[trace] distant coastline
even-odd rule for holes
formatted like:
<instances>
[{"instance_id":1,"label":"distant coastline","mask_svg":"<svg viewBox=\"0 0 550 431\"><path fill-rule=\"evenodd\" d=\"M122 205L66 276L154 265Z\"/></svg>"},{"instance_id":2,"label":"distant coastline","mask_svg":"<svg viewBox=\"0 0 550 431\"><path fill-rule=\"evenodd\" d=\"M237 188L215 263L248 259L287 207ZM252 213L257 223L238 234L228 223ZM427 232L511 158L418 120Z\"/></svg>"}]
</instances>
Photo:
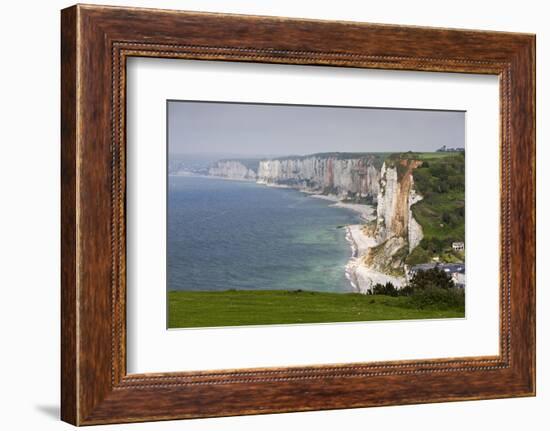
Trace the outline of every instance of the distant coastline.
<instances>
[{"instance_id":1,"label":"distant coastline","mask_svg":"<svg viewBox=\"0 0 550 431\"><path fill-rule=\"evenodd\" d=\"M232 178L220 176L198 174L191 172L179 171L175 173L168 173L168 177L191 177L195 178L214 179L228 181L233 181L248 182L257 183L257 181L253 179L239 178Z\"/></svg>"}]
</instances>

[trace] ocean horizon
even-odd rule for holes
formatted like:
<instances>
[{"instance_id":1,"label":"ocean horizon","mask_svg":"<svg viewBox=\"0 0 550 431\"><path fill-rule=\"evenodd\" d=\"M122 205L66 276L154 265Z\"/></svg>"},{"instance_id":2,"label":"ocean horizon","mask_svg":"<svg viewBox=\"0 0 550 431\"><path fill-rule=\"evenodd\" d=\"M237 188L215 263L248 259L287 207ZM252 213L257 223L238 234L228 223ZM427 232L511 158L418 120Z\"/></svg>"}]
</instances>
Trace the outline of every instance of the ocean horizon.
<instances>
[{"instance_id":1,"label":"ocean horizon","mask_svg":"<svg viewBox=\"0 0 550 431\"><path fill-rule=\"evenodd\" d=\"M332 206L333 202L315 198L294 189L269 187L250 181L234 181L225 179L191 176L168 176L167 239L167 290L192 291L255 290L298 290L347 293L355 291L345 274L345 267L352 254L344 226L362 222L359 214L351 209Z\"/></svg>"}]
</instances>

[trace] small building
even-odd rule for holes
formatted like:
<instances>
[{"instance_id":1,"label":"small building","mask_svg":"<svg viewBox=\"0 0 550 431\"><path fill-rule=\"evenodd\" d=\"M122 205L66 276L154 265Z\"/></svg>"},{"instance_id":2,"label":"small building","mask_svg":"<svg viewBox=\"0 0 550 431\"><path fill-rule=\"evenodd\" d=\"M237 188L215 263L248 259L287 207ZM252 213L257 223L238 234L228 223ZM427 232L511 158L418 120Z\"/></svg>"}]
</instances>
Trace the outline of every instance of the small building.
<instances>
[{"instance_id":1,"label":"small building","mask_svg":"<svg viewBox=\"0 0 550 431\"><path fill-rule=\"evenodd\" d=\"M443 146L437 149L436 152L463 152L465 151L464 147L458 147L452 148L454 147L448 147L445 145L443 145Z\"/></svg>"},{"instance_id":2,"label":"small building","mask_svg":"<svg viewBox=\"0 0 550 431\"><path fill-rule=\"evenodd\" d=\"M458 251L464 251L465 247L464 242L453 242L452 245L453 250Z\"/></svg>"}]
</instances>

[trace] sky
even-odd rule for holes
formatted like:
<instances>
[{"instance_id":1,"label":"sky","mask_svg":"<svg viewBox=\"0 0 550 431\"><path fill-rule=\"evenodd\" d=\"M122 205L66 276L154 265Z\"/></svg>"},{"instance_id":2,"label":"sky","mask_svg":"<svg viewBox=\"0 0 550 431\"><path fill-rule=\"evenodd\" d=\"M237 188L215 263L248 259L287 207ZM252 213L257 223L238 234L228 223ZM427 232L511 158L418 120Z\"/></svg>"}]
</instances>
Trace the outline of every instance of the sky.
<instances>
[{"instance_id":1,"label":"sky","mask_svg":"<svg viewBox=\"0 0 550 431\"><path fill-rule=\"evenodd\" d=\"M434 151L444 145L448 147L465 147L465 113L460 111L439 111L285 105L207 102L168 101L168 138L169 154L233 155L242 157L296 155L302 155L323 152L385 152Z\"/></svg>"}]
</instances>

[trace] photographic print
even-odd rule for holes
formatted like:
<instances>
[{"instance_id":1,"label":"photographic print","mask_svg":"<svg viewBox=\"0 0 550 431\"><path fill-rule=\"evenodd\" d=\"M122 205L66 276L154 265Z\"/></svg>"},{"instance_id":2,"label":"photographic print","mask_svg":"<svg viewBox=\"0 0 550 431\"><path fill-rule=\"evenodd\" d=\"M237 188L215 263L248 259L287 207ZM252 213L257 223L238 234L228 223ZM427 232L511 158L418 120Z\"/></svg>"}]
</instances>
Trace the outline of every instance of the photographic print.
<instances>
[{"instance_id":1,"label":"photographic print","mask_svg":"<svg viewBox=\"0 0 550 431\"><path fill-rule=\"evenodd\" d=\"M326 323L419 319L464 318L465 312L466 273L465 258L465 111L455 111L169 100L167 104L167 305L169 329L252 325Z\"/></svg>"}]
</instances>

